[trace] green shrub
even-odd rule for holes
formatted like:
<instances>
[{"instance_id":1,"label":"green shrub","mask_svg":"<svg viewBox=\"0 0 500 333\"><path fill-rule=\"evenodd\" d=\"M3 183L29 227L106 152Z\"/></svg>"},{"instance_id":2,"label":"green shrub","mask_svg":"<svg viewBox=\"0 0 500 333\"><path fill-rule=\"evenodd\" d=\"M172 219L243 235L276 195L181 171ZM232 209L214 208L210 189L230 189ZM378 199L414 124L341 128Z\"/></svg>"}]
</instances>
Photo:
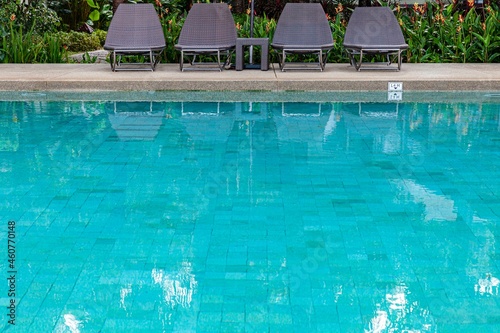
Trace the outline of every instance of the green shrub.
<instances>
[{"instance_id":1,"label":"green shrub","mask_svg":"<svg viewBox=\"0 0 500 333\"><path fill-rule=\"evenodd\" d=\"M106 39L107 33L108 32L103 30L97 29L95 30L94 30L93 34L95 34L99 40L101 46L105 46L104 45Z\"/></svg>"},{"instance_id":2,"label":"green shrub","mask_svg":"<svg viewBox=\"0 0 500 333\"><path fill-rule=\"evenodd\" d=\"M83 52L96 50L101 48L101 42L99 36L102 34L90 34L82 32L71 31L69 32L58 32L57 34L61 42L69 52Z\"/></svg>"}]
</instances>

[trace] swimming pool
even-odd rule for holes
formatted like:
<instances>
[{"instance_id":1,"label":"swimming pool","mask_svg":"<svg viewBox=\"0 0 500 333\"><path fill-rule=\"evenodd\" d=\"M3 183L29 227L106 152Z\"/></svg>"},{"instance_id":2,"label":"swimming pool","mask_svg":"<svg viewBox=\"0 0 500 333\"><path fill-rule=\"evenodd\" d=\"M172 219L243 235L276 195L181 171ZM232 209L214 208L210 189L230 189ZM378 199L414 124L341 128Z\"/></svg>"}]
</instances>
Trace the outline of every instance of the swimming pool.
<instances>
[{"instance_id":1,"label":"swimming pool","mask_svg":"<svg viewBox=\"0 0 500 333\"><path fill-rule=\"evenodd\" d=\"M201 94L166 96L147 92L139 95L81 96L28 93L0 103L0 213L3 248L2 273L8 284L1 290L0 301L4 312L0 327L19 332L417 332L494 332L500 324L499 268L500 164L500 98L495 94L406 94L402 102L390 102L381 94L248 94L243 95Z\"/></svg>"}]
</instances>

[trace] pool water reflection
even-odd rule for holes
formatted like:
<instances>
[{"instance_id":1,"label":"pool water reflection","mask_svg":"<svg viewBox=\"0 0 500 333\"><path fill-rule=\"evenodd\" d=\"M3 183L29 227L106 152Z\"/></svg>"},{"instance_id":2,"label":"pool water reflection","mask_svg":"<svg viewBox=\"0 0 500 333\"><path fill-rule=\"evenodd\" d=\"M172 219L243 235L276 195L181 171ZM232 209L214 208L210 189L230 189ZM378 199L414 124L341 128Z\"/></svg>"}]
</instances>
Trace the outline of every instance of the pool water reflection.
<instances>
[{"instance_id":1,"label":"pool water reflection","mask_svg":"<svg viewBox=\"0 0 500 333\"><path fill-rule=\"evenodd\" d=\"M500 105L492 103L245 102L62 102L39 101L35 102L0 102L0 194L0 216L3 221L17 221L17 317L14 332L353 332L378 333L493 332L500 324L498 225L500 213ZM5 307L9 301L6 290L0 300ZM1 239L7 239L7 227L0 230ZM8 271L4 259L1 271ZM5 319L1 327L10 327Z\"/></svg>"}]
</instances>

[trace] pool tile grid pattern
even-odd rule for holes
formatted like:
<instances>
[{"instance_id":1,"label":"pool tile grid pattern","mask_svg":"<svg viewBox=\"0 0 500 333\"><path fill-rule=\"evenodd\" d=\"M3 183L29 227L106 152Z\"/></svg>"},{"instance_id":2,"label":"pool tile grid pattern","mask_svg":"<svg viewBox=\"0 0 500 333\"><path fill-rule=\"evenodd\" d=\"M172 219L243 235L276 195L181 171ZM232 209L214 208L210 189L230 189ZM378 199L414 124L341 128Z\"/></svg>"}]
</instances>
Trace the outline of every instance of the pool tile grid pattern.
<instances>
[{"instance_id":1,"label":"pool tile grid pattern","mask_svg":"<svg viewBox=\"0 0 500 333\"><path fill-rule=\"evenodd\" d=\"M367 332L384 323L399 331L418 328L423 332L494 332L500 320L498 286L483 287L498 275L498 255L495 243L500 206L498 202L498 113L478 110L476 105L454 111L464 119L459 121L447 107L403 105L351 104L293 104L164 103L133 103L136 111L111 103L89 103L84 117L62 103L50 109L68 111L15 110L20 121L9 121L2 159L2 192L7 199L0 207L3 216L18 222L19 303L18 327L24 332L64 332L78 329L93 332L269 332Z\"/></svg>"}]
</instances>

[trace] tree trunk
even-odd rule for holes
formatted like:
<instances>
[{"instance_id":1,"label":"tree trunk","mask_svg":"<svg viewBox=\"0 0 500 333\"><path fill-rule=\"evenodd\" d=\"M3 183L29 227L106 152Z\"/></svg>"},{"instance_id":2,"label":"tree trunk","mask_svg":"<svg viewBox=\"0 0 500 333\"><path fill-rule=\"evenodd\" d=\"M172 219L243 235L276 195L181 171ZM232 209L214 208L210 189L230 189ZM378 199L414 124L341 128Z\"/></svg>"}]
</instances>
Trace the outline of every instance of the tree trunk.
<instances>
[{"instance_id":1,"label":"tree trunk","mask_svg":"<svg viewBox=\"0 0 500 333\"><path fill-rule=\"evenodd\" d=\"M112 10L114 14L115 13L117 9L120 4L126 2L126 0L113 0L112 6Z\"/></svg>"},{"instance_id":2,"label":"tree trunk","mask_svg":"<svg viewBox=\"0 0 500 333\"><path fill-rule=\"evenodd\" d=\"M236 1L232 1L233 7L232 11L235 13L243 13L246 11L247 7L248 1L242 0L238 0Z\"/></svg>"},{"instance_id":3,"label":"tree trunk","mask_svg":"<svg viewBox=\"0 0 500 333\"><path fill-rule=\"evenodd\" d=\"M359 0L359 6L362 7L370 7L371 5L371 0Z\"/></svg>"}]
</instances>

